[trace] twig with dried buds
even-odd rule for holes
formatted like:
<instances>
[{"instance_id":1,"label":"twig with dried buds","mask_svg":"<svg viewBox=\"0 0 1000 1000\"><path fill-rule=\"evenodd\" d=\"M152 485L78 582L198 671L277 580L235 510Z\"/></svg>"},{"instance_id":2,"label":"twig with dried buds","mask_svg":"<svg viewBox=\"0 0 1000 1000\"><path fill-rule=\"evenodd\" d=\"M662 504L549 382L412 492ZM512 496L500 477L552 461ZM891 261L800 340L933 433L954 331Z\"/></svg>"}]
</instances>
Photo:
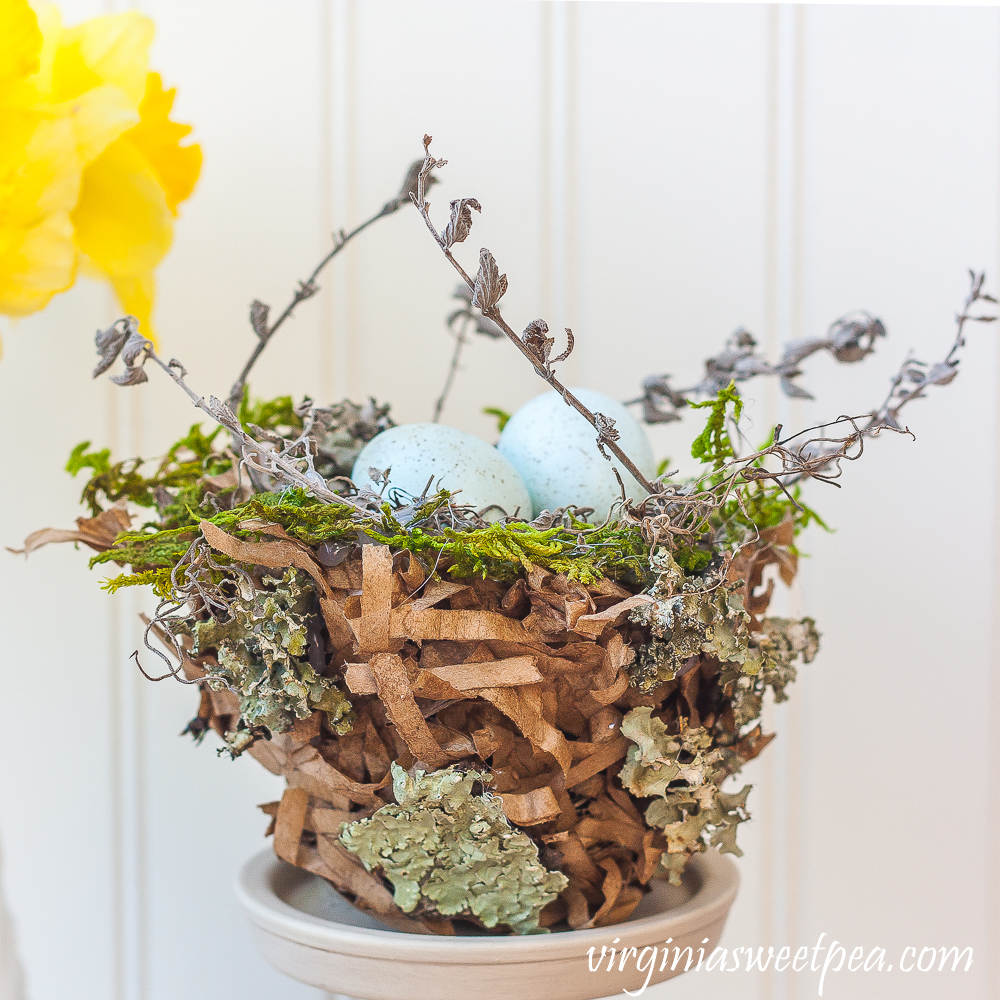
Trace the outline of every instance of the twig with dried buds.
<instances>
[{"instance_id":1,"label":"twig with dried buds","mask_svg":"<svg viewBox=\"0 0 1000 1000\"><path fill-rule=\"evenodd\" d=\"M439 234L430 217L426 193L432 179L433 171L445 165L448 161L434 158L429 151L431 136L424 135L425 156L417 178L417 190L411 197L439 247L472 292L472 303L486 319L497 325L503 333L531 363L536 373L561 395L564 401L582 415L597 430L597 445L602 455L611 460L605 449L613 454L648 494L658 493L663 484L648 479L618 444L619 434L612 419L603 414L592 412L556 378L552 365L569 357L574 345L573 331L566 329L568 347L555 358L549 358L555 338L548 338L548 324L542 319L531 321L520 338L502 316L498 303L507 290L507 277L501 273L489 249L481 248L478 272L473 279L452 254L452 247L466 239L471 231L472 211L482 211L479 202L473 198L452 200L449 222Z\"/></svg>"},{"instance_id":2,"label":"twig with dried buds","mask_svg":"<svg viewBox=\"0 0 1000 1000\"><path fill-rule=\"evenodd\" d=\"M185 380L187 371L176 358L166 362L157 355L151 341L138 334L138 321L133 316L125 316L107 329L96 334L95 341L100 360L93 373L94 378L106 371L121 357L125 364L125 371L111 380L122 387L136 385L149 381L143 366L151 360L170 376L198 408L205 412L230 433L234 445L241 455L240 465L258 477L267 477L274 485L298 487L325 503L346 503L361 509L366 508L366 500L337 493L331 490L326 481L313 467L313 440L309 437L310 423L306 420L302 434L293 441L257 441L245 432L232 408L213 396L206 398L194 391Z\"/></svg>"},{"instance_id":3,"label":"twig with dried buds","mask_svg":"<svg viewBox=\"0 0 1000 1000\"><path fill-rule=\"evenodd\" d=\"M320 261L306 280L300 282L291 300L273 324L268 323L270 307L255 299L250 310L251 325L258 339L254 348L230 392L228 403L231 410L238 409L250 371L275 333L292 314L299 303L315 295L319 290L316 280L325 267L339 254L346 244L378 220L394 213L409 202L416 189L417 178L423 165L423 161L416 161L410 165L398 194L388 201L378 212L348 233L341 229L333 235L333 249Z\"/></svg>"}]
</instances>

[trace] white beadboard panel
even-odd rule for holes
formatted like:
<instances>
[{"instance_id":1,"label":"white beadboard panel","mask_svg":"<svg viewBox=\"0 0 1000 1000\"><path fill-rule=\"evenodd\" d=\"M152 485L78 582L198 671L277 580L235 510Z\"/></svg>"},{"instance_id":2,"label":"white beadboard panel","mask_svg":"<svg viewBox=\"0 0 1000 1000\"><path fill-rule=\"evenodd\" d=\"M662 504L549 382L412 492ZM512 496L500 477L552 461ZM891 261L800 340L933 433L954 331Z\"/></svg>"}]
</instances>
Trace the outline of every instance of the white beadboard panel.
<instances>
[{"instance_id":1,"label":"white beadboard panel","mask_svg":"<svg viewBox=\"0 0 1000 1000\"><path fill-rule=\"evenodd\" d=\"M580 235L572 260L578 272L569 279L580 291L576 324L579 382L619 398L635 397L644 375L670 372L679 388L699 380L703 359L717 352L736 327L745 325L764 341L768 334L771 260L774 252L774 203L768 192L774 161L773 48L771 14L764 6L578 4L579 145L573 152L578 176L574 204ZM775 745L737 780L755 785L748 804L755 820L741 830L743 886L726 930L723 945L765 945L774 939L774 895L780 892L781 873L770 856L780 795L774 765ZM649 996L720 997L732 992L732 976L686 977L647 992ZM652 429L657 453L689 468L693 421ZM739 976L741 996L769 997L767 978ZM761 426L769 389L763 389L750 416Z\"/></svg>"},{"instance_id":2,"label":"white beadboard panel","mask_svg":"<svg viewBox=\"0 0 1000 1000\"><path fill-rule=\"evenodd\" d=\"M870 975L836 983L834 997L924 998L997 996L997 982L987 984L986 872L997 864L986 825L990 637L994 480L997 332L992 326L972 327L958 381L904 412L917 441L891 435L871 443L862 460L845 468L842 491L814 487L809 493L838 533L812 533L802 544L812 554L804 573L804 602L824 633L824 650L813 666L803 671L803 804L802 939L810 944L821 931L850 944L885 945L894 964L904 947L972 945L978 961L960 983L944 975ZM909 350L930 361L944 357L953 335L953 317L968 287L964 267L986 268L993 292L1000 288L997 236L999 25L996 9L814 7L805 11L805 221L802 244L804 333L820 336L831 318L864 305L886 322L890 337L854 372L821 360L805 380L816 393L809 420L836 412L862 412L885 394L888 379ZM799 996L812 994L804 979Z\"/></svg>"},{"instance_id":3,"label":"white beadboard panel","mask_svg":"<svg viewBox=\"0 0 1000 1000\"><path fill-rule=\"evenodd\" d=\"M508 321L518 330L539 314L541 281L539 244L544 136L541 131L541 4L444 2L351 4L356 26L355 138L347 150L357 187L355 212L366 216L396 190L408 163L422 155L422 135L434 135L433 153L449 160L431 194L432 215L439 229L445 225L450 199L473 196L483 204L469 239L455 250L467 271L476 272L479 247L489 247L511 283L503 304ZM365 235L351 262L351 272L350 393L392 400L398 420L429 420L448 369L452 346L443 321L457 304L450 298L460 279L439 251L416 212L407 207ZM466 351L463 370L442 419L489 438L496 422L480 412L485 405L513 409L545 387L509 343L477 338Z\"/></svg>"},{"instance_id":4,"label":"white beadboard panel","mask_svg":"<svg viewBox=\"0 0 1000 1000\"><path fill-rule=\"evenodd\" d=\"M198 391L225 396L255 341L246 315L254 297L271 304L275 316L331 243L320 213L326 180L322 175L323 81L322 4L279 5L267 2L203 5L152 0L140 5L158 24L153 60L179 88L176 117L194 124L206 158L196 197L183 207L175 246L160 272L161 298L158 323L164 354L182 358ZM267 820L255 805L280 797L283 784L253 761L218 758L212 736L200 748L178 734L197 709L197 691L168 681L153 685L138 677L135 695L144 722L141 747L143 792L140 878L144 927L137 964L136 1000L168 1000L232 990L247 998L318 996L314 989L288 982L259 958L230 890L242 860L263 846ZM304 303L263 355L250 380L255 396L316 394L314 375L321 356L322 314L315 301ZM162 451L180 428L199 419L186 398L165 380L151 379L143 394L143 446L150 455Z\"/></svg>"},{"instance_id":5,"label":"white beadboard panel","mask_svg":"<svg viewBox=\"0 0 1000 1000\"><path fill-rule=\"evenodd\" d=\"M110 704L112 642L107 601L86 566L88 552L44 548L27 561L0 550L0 602L4 641L0 721L6 738L0 773L0 828L4 842L5 886L26 970L27 988L33 998L69 996L83 984L93 997L113 997L114 957L112 949L115 815ZM81 484L61 471L71 448L86 436L99 441L107 432L103 414L106 390L88 379L93 357L91 338L66 335L87 314L103 315L103 291L90 285L58 298L44 314L2 326L5 356L0 364L0 416L4 498L0 544L17 548L28 533L45 525L73 525ZM52 961L52 948L58 942L59 962Z\"/></svg>"}]
</instances>

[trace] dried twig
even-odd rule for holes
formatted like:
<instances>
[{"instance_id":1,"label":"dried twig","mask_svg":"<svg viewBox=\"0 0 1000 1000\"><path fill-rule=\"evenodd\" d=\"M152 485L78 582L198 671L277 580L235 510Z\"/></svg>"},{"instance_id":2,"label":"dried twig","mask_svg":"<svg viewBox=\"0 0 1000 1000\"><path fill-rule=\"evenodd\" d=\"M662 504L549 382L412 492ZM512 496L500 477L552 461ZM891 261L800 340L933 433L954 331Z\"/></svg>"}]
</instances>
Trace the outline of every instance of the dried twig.
<instances>
[{"instance_id":1,"label":"dried twig","mask_svg":"<svg viewBox=\"0 0 1000 1000\"><path fill-rule=\"evenodd\" d=\"M470 331L494 339L502 338L505 334L497 325L474 310L472 306L472 293L465 285L459 285L452 296L463 304L449 315L446 322L448 327L455 339L455 345L445 383L441 393L436 402L432 422L438 422L452 388L459 366L459 361Z\"/></svg>"},{"instance_id":2,"label":"dried twig","mask_svg":"<svg viewBox=\"0 0 1000 1000\"><path fill-rule=\"evenodd\" d=\"M125 371L112 379L117 385L127 386L140 384L148 380L143 366L147 360L152 361L170 376L198 408L205 412L229 432L235 447L241 456L240 466L274 487L297 486L325 503L346 503L365 510L369 503L362 497L351 497L334 492L314 467L315 441L310 435L313 423L308 414L303 418L303 429L299 437L289 442L263 431L262 436L269 436L268 440L258 441L245 432L231 407L212 396L207 399L194 391L185 380L188 371L175 359L166 362L157 355L151 342L138 333L138 321L131 315L119 320L108 329L97 333L95 340L101 360L93 373L95 377L108 370L120 356L125 363Z\"/></svg>"},{"instance_id":3,"label":"dried twig","mask_svg":"<svg viewBox=\"0 0 1000 1000\"><path fill-rule=\"evenodd\" d=\"M574 345L572 332L567 329L568 347L557 358L548 358L554 341L547 337L548 327L544 320L533 320L520 338L503 318L498 303L507 290L507 276L501 274L491 253L485 248L480 251L479 268L473 280L452 253L452 246L466 239L471 229L471 210L481 211L476 199L460 199L452 202L450 219L444 230L439 233L430 218L426 192L432 179L432 172L448 162L436 159L428 152L432 137L424 135L425 157L417 178L417 190L411 196L435 241L472 293L472 303L485 318L493 322L530 362L538 375L560 394L565 402L579 412L596 430L598 447L608 460L607 448L650 495L659 492L662 484L647 479L635 464L617 443L619 435L611 418L592 411L576 398L555 376L552 365L568 357Z\"/></svg>"},{"instance_id":4,"label":"dried twig","mask_svg":"<svg viewBox=\"0 0 1000 1000\"><path fill-rule=\"evenodd\" d=\"M332 250L321 260L307 279L300 282L289 303L273 324L268 325L269 306L256 300L251 304L250 319L258 341L231 390L228 401L229 409L237 411L250 372L270 340L281 326L291 315L299 303L315 295L320 290L315 281L322 271L347 243L378 220L394 213L404 205L409 203L416 186L416 180L422 166L422 161L416 161L409 167L399 193L389 201L374 215L348 233L342 229L333 235L334 243Z\"/></svg>"},{"instance_id":5,"label":"dried twig","mask_svg":"<svg viewBox=\"0 0 1000 1000\"><path fill-rule=\"evenodd\" d=\"M714 396L731 382L739 383L758 376L776 376L784 395L794 398L813 399L812 395L793 380L802 373L799 366L805 358L818 351L827 351L840 363L859 362L873 352L876 339L886 335L882 322L863 311L840 318L833 323L824 338L798 340L787 344L780 360L772 365L757 350L757 342L747 330L740 328L728 340L722 352L706 360L704 376L697 384L685 389L673 389L670 385L670 376L665 374L648 376L642 383L643 395L625 402L627 406L642 404L643 420L649 424L665 423L680 419L679 410L683 409L691 398L701 395Z\"/></svg>"},{"instance_id":6,"label":"dried twig","mask_svg":"<svg viewBox=\"0 0 1000 1000\"><path fill-rule=\"evenodd\" d=\"M733 500L746 512L738 486L769 480L798 508L788 488L808 478L835 485L841 473L840 462L857 460L863 453L865 440L886 431L912 435L911 431L898 421L900 410L910 402L923 396L930 385L946 385L956 377L959 360L956 353L965 343L965 329L968 322L995 322L995 315L974 315L969 311L976 302L996 303L996 299L982 291L984 275L970 271L971 289L957 318L956 338L944 360L933 365L908 358L891 381L890 391L880 408L858 416L839 416L837 420L782 437L782 425L776 425L771 444L750 454L740 455L689 483L665 485L661 494L647 498L641 505L626 507L626 516L641 527L647 542L675 546L679 541L692 542L700 538L717 512ZM829 434L828 429L849 423L851 432L838 436ZM839 321L833 327L843 329L846 321ZM868 353L870 344L857 347ZM810 434L803 442L793 443Z\"/></svg>"}]
</instances>

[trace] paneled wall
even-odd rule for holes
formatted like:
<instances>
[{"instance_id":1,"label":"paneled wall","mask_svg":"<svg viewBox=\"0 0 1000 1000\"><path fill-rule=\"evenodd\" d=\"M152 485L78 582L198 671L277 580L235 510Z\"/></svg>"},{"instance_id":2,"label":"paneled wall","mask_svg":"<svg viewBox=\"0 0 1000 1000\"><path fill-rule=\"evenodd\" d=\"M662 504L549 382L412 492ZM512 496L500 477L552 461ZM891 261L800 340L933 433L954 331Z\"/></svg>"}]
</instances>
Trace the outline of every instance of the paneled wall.
<instances>
[{"instance_id":1,"label":"paneled wall","mask_svg":"<svg viewBox=\"0 0 1000 1000\"><path fill-rule=\"evenodd\" d=\"M278 307L328 246L331 230L356 223L392 196L425 131L450 163L433 198L439 217L450 198L474 194L484 206L463 256L489 245L511 281L505 311L515 325L539 315L578 334L568 380L627 399L648 372L670 371L683 383L740 323L776 354L786 339L821 335L836 316L861 306L884 318L891 336L863 366L851 369L814 357L804 379L818 401L792 405L761 384L748 415L761 438L776 419L793 426L875 406L907 350L934 360L946 351L970 266L999 277L1000 13L988 8L333 0L143 0L158 27L154 64L179 91L177 115L195 124L206 167L162 271L159 322L165 353L183 359L198 390L223 394L252 344L246 309L255 296ZM810 530L800 586L781 598L788 613L814 615L823 633L823 651L768 720L780 737L748 770L754 822L743 830L742 887L723 944L814 946L819 935L897 956L908 946L973 946L970 973L847 973L827 977L824 997L1000 998L1000 695L997 682L996 486L998 350L992 328L972 330L960 379L907 414L916 439L878 439L844 472L843 489L813 485L807 498L837 531ZM53 549L0 563L3 617L0 821L6 885L32 1000L316 999L316 991L284 981L256 956L229 889L240 863L265 842L257 803L277 797L279 783L250 759L231 762L176 735L196 709L191 689L142 681L129 661L143 599L102 594L82 552ZM389 399L400 421L428 419L453 346L443 326L455 280L412 210L373 227L330 268L322 289L269 348L253 380L257 393ZM69 448L85 437L123 454L155 455L195 418L183 397L161 379L127 392L90 379L93 330L114 316L104 289L82 282L41 315L3 327L6 354L0 364L2 544L14 544L37 526L71 524L79 486L59 471ZM541 386L508 344L478 341L469 347L444 419L490 439L485 404L514 409ZM647 996L766 1000L815 996L818 975L744 972L687 976ZM688 426L654 431L658 454L684 461ZM63 0L68 22L115 9L101 0Z\"/></svg>"}]
</instances>

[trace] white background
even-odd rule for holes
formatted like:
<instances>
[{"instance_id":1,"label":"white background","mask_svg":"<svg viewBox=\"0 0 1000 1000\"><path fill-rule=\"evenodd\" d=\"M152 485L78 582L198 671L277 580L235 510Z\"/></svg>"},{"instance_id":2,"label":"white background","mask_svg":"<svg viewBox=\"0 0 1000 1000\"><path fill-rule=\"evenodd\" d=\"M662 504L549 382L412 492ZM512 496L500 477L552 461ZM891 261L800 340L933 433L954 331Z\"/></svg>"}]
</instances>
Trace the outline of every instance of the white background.
<instances>
[{"instance_id":1,"label":"white background","mask_svg":"<svg viewBox=\"0 0 1000 1000\"><path fill-rule=\"evenodd\" d=\"M391 196L426 131L450 163L432 200L440 221L449 198L476 195L485 207L462 254L473 268L478 246L490 246L511 281L505 312L515 326L539 315L578 334L565 379L627 399L645 374L667 370L688 385L734 327L745 323L775 356L785 339L820 335L838 314L863 306L883 318L891 336L861 368L814 357L803 380L819 401L791 406L762 384L749 414L761 438L776 417L790 425L873 407L908 349L932 361L946 351L970 266L999 279L1000 14L995 8L718 6L706 4L150 0L137 4L158 23L153 65L179 90L177 116L196 124L206 166L160 275L163 354L184 360L196 389L224 395L251 345L247 305L256 296L278 308L327 247L332 228L353 225ZM851 946L885 947L892 964L906 946L973 946L970 973L841 973L826 980L825 997L1000 998L1000 869L996 589L997 330L973 328L959 380L907 411L918 440L880 439L844 475L842 490L815 485L808 498L838 531L808 533L801 583L784 607L818 619L824 647L769 723L780 738L751 769L753 823L743 830L742 886L723 945L813 945L821 931ZM229 888L242 861L265 843L258 803L278 797L280 784L249 758L233 763L176 736L197 707L191 689L141 681L127 657L137 644L135 596L102 594L82 552L67 547L1 560L0 809L6 884L32 1000L314 999L317 991L283 980L256 956ZM392 400L397 421L428 419L452 349L443 327L455 279L411 209L381 223L334 263L322 289L269 348L253 380L257 392ZM93 330L115 314L106 290L83 282L39 316L3 327L6 353L0 365L1 544L15 544L35 527L71 525L81 484L60 472L70 448L85 437L122 455L156 455L196 418L178 391L160 378L135 391L90 381ZM474 343L444 419L492 440L485 404L514 409L542 387L508 343ZM816 996L817 975L714 974L685 977L646 993L656 998L784 998ZM660 456L683 457L690 425L653 435ZM64 0L68 22L116 9L98 0Z\"/></svg>"}]
</instances>

